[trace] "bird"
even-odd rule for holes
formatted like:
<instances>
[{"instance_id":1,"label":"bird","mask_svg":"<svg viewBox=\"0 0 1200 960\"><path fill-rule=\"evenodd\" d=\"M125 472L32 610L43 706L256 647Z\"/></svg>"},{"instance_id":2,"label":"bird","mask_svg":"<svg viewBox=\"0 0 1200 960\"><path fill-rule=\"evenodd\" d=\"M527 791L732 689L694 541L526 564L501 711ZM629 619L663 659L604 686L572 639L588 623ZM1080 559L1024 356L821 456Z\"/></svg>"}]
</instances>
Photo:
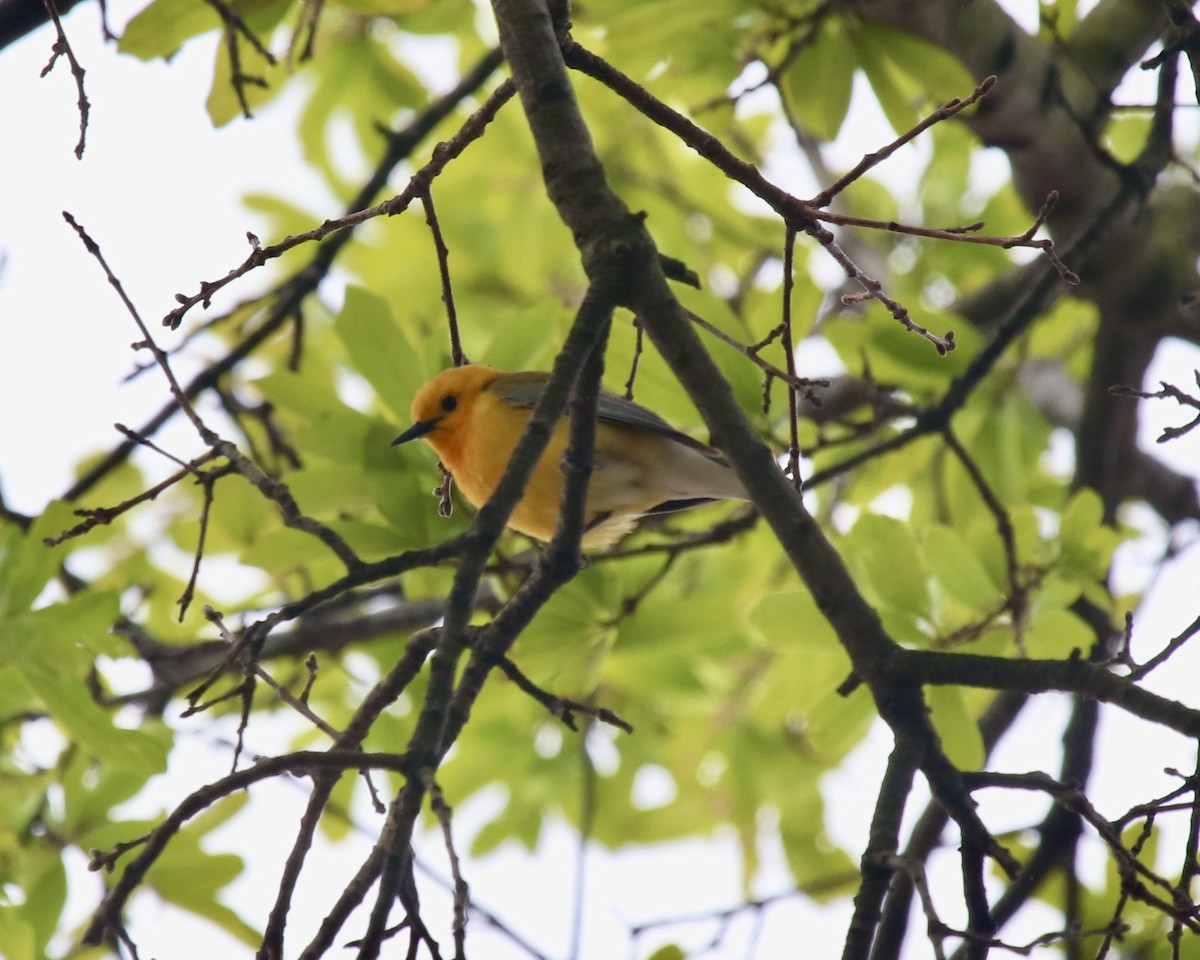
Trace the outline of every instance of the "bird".
<instances>
[{"instance_id":1,"label":"bird","mask_svg":"<svg viewBox=\"0 0 1200 960\"><path fill-rule=\"evenodd\" d=\"M598 397L594 455L585 508L585 531L580 544L586 548L607 548L618 542L646 516L678 511L722 500L751 499L732 466L719 451L678 431L648 408L603 390ZM393 441L394 447L421 438L432 447L468 501L478 509L493 493L549 379L549 373L533 371L507 373L483 364L467 364L442 371L418 389L411 404L412 425ZM550 541L556 527L565 477L560 466L568 440L568 417L559 420L522 496L509 517L508 527L542 542Z\"/></svg>"}]
</instances>

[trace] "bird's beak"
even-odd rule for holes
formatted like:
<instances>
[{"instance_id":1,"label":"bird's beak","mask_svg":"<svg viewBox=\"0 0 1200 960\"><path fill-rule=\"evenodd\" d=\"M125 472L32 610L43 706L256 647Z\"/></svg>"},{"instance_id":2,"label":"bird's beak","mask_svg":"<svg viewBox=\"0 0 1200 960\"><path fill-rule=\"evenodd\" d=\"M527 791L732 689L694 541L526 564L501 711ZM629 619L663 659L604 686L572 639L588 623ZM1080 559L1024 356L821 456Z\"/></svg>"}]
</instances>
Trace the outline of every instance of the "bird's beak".
<instances>
[{"instance_id":1,"label":"bird's beak","mask_svg":"<svg viewBox=\"0 0 1200 960\"><path fill-rule=\"evenodd\" d=\"M440 419L439 417L431 420L422 421L415 423L402 433L393 441L392 446L400 445L421 437L432 431L437 425Z\"/></svg>"}]
</instances>

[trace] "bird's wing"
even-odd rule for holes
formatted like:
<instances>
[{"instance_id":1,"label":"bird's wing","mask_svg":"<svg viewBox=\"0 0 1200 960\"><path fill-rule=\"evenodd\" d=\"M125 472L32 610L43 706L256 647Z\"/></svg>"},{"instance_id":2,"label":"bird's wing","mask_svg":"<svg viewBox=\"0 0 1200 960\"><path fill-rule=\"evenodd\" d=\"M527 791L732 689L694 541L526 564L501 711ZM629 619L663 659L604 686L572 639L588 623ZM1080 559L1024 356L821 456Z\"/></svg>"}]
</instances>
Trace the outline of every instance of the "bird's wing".
<instances>
[{"instance_id":1,"label":"bird's wing","mask_svg":"<svg viewBox=\"0 0 1200 960\"><path fill-rule=\"evenodd\" d=\"M676 430L664 419L644 406L602 390L598 399L597 408L598 420L612 425L639 428L658 433L706 455L717 462L726 463L724 457L711 447ZM533 408L543 393L548 374L540 372L505 374L487 388L496 393L502 401L514 406Z\"/></svg>"},{"instance_id":2,"label":"bird's wing","mask_svg":"<svg viewBox=\"0 0 1200 960\"><path fill-rule=\"evenodd\" d=\"M512 406L532 408L541 397L549 377L547 373L535 371L501 374L484 389L495 394L504 402Z\"/></svg>"},{"instance_id":3,"label":"bird's wing","mask_svg":"<svg viewBox=\"0 0 1200 960\"><path fill-rule=\"evenodd\" d=\"M648 430L661 434L682 445L690 448L721 464L727 464L724 456L710 446L675 429L661 417L650 410L634 402L603 391L598 397L598 420L620 426L629 426Z\"/></svg>"}]
</instances>

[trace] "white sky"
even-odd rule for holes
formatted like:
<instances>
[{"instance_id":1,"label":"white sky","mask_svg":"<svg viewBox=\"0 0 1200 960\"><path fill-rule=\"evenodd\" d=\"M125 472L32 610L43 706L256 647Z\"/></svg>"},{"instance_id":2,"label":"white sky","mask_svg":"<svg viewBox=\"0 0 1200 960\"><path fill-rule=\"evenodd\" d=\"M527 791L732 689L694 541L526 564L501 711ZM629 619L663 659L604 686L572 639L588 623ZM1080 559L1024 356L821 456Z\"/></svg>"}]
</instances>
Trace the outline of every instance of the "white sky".
<instances>
[{"instance_id":1,"label":"white sky","mask_svg":"<svg viewBox=\"0 0 1200 960\"><path fill-rule=\"evenodd\" d=\"M66 208L91 232L153 330L178 291L193 291L201 279L218 277L245 257L245 231L263 229L238 201L247 190L267 190L301 203L322 218L338 210L298 158L293 132L294 97L249 122L212 132L203 107L214 42L191 44L169 65L133 62L100 45L96 8L86 4L64 21L75 50L85 67L92 109L86 156L78 162L71 153L78 134L74 84L63 62L43 81L36 77L49 57L50 33L44 30L0 54L0 128L7 136L0 196L0 382L0 490L14 509L34 513L69 484L73 464L80 456L107 448L116 441L113 422L137 426L163 403L167 393L155 372L121 385L134 360L128 346L138 333L93 261L60 216ZM628 926L640 921L731 906L740 899L734 838L723 836L659 850L591 853L584 960L623 955ZM552 827L537 859L510 848L468 867L473 892L551 956L564 957L569 939L573 842L566 828ZM1148 796L1166 764L1189 764L1190 751L1106 709L1105 729L1119 735L1119 753L1102 754L1097 775L1110 814ZM889 738L878 729L864 748L828 779L831 830L854 855L858 854ZM844 936L848 907L823 911L791 900L766 912L760 933L761 957L793 953L798 937L819 955L832 955ZM210 928L143 902L133 913L133 931L145 956L185 958L241 955ZM255 811L221 831L220 839L245 855L271 836L284 850L303 794L288 783L256 789ZM1195 550L1156 585L1155 600L1138 624L1140 637L1169 637L1194 616L1198 598ZM150 809L170 806L193 787L225 773L229 750L213 752L208 719L199 719ZM1052 737L1014 734L996 764L997 768L1055 770L1063 704L1049 697L1023 725L1026 732L1054 729ZM322 849L297 901L296 926L310 928L324 912L332 880L356 868L364 844ZM275 883L275 857L261 854L228 900L259 923ZM1169 379L1187 387L1200 353L1180 346L1159 358L1148 380ZM1151 686L1178 697L1194 695L1195 655L1154 677ZM767 847L755 894L780 892L788 882L778 857ZM1033 821L1041 805L999 808L985 798L984 813L998 827ZM1180 469L1193 470L1200 459L1200 437L1156 450ZM268 722L255 721L250 748L263 753L284 747L285 735ZM475 946L491 958L524 956L474 922ZM714 956L740 957L755 930L743 919ZM714 932L706 926L683 936L677 928L640 942L639 956L672 935L697 948ZM469 835L495 798L480 797L459 810L460 835ZM1145 437L1181 418L1167 403L1146 407ZM88 875L73 888L72 910L81 918L93 903L96 880ZM169 447L181 453L196 449L186 428L165 433ZM113 22L120 26L141 4L124 0L109 5ZM445 899L426 893L427 917L449 916ZM1137 584L1145 568L1131 561L1122 575ZM1142 543L1128 552L1132 560L1153 550ZM257 276L236 292L259 290ZM943 866L952 884L957 871L949 860ZM436 843L425 856L440 865Z\"/></svg>"}]
</instances>

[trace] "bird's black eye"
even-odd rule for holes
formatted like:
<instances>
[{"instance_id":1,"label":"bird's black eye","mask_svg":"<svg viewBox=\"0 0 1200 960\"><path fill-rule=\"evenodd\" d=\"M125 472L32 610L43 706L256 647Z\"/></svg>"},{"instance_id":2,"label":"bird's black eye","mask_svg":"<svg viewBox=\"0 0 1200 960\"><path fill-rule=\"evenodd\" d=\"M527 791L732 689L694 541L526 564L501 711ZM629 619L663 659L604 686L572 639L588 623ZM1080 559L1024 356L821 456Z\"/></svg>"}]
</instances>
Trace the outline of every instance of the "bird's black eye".
<instances>
[{"instance_id":1,"label":"bird's black eye","mask_svg":"<svg viewBox=\"0 0 1200 960\"><path fill-rule=\"evenodd\" d=\"M453 395L447 395L442 399L441 404L442 410L448 413L454 411L457 406L457 398Z\"/></svg>"}]
</instances>

